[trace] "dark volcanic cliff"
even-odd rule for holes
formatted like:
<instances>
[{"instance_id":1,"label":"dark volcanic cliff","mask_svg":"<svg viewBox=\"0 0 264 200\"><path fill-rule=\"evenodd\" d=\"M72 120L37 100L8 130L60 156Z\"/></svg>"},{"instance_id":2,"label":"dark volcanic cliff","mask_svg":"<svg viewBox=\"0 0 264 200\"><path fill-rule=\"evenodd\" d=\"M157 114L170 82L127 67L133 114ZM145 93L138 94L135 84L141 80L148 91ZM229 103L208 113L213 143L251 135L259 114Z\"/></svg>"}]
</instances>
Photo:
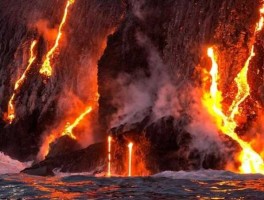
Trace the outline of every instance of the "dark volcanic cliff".
<instances>
[{"instance_id":1,"label":"dark volcanic cliff","mask_svg":"<svg viewBox=\"0 0 264 200\"><path fill-rule=\"evenodd\" d=\"M44 133L59 125L66 116L72 105L75 105L77 99L85 104L95 98L97 83L97 62L103 52L108 35L118 26L124 11L122 2L118 0L94 0L90 1L82 0L77 0L70 10L66 25L63 30L62 41L52 64L54 67L54 75L46 81L38 72L44 59L45 53L53 44L52 32L56 31L61 20L66 2L63 0L56 1L50 0L47 1L39 0L33 2L28 0L1 0L0 13L0 95L1 102L0 107L1 116L0 129L0 150L5 152L12 156L21 160L32 159L38 153L41 142L41 137ZM12 94L15 82L22 73L27 63L30 42L34 39L38 39L37 50L37 59L29 73L28 77L19 91L15 100L16 113L17 117L11 126L2 120L7 110L7 104ZM60 99L65 99L61 103ZM74 116L78 116L77 112Z\"/></svg>"},{"instance_id":2,"label":"dark volcanic cliff","mask_svg":"<svg viewBox=\"0 0 264 200\"><path fill-rule=\"evenodd\" d=\"M258 17L259 2L254 0L122 0L77 0L69 13L69 19L65 28L65 35L59 51L56 55L55 72L50 80L43 79L38 72L49 43L45 31L56 30L66 1L36 0L33 6L32 1L0 0L0 105L2 116L4 116L14 83L27 61L29 42L34 38L38 40L37 59L25 83L17 95L15 102L18 117L11 126L2 119L0 123L0 150L20 160L33 159L39 150L42 136L61 123L69 110L80 101L84 104L93 100L97 85L97 77L100 97L99 102L99 119L93 112L93 119L100 124L94 124L93 136L97 139L102 139L110 132L116 140L118 150L116 154L117 165L121 166L120 174L125 167L119 161L126 158L119 155L129 140L141 143L137 138L144 137L149 145L144 156L149 156L144 167L152 173L162 170L186 170L204 168L222 169L233 152L219 150L207 151L219 140L209 143L208 149L200 150L193 146L198 136L193 134L190 125L195 119L195 115L203 113L202 109L187 113L200 94L192 89L201 87L201 72L205 69L209 70L211 64L206 54L207 46L214 46L217 52L222 81L220 87L224 95L224 103L228 105L234 96L233 90L235 86L234 78L245 62L249 53L249 48L253 41L253 33ZM85 149L49 158L32 168L44 167L50 173L55 168L66 166L62 170L75 172L91 170L95 165L105 163L105 145L98 144ZM263 105L263 35L261 32L256 39L256 55L250 66L249 81L252 88L252 110L255 111L256 104ZM49 22L44 28L37 26L42 19ZM233 143L229 140L220 138L226 147ZM255 113L247 110L249 118L254 119ZM78 160L83 160L79 166L74 166L74 163L78 164ZM71 163L67 163L67 155L71 159ZM93 156L97 157L93 164ZM202 120L202 125L208 123Z\"/></svg>"},{"instance_id":3,"label":"dark volcanic cliff","mask_svg":"<svg viewBox=\"0 0 264 200\"><path fill-rule=\"evenodd\" d=\"M233 1L219 0L221 1L208 1L182 0L178 1L168 0L161 1L157 0L144 0L140 1L131 1L125 19L118 30L109 39L106 50L99 63L99 93L101 94L100 103L100 117L102 124L106 124L111 120L111 116L116 110L115 103L115 98L119 98L119 93L120 89L136 81L143 76L146 80L151 79L151 76L155 76L152 71L154 65L158 65L158 63L149 61L151 56L149 49L150 45L155 48L158 55L163 63L163 70L168 72L175 87L188 87L187 83L191 81L197 82L200 78L196 76L196 72L201 68L210 69L210 62L208 62L206 51L208 46L215 46L219 52L218 57L222 80L221 87L225 94L229 95L231 87L226 87L230 85L234 87L234 79L239 70L243 67L249 53L249 47L252 41L253 32L258 18L258 9L259 5L258 1L237 0ZM123 84L117 84L117 80L120 74L128 74L132 78L127 82L123 82ZM140 40L139 35L140 34L148 38L148 42L143 44ZM261 64L257 66L261 69ZM258 84L262 84L261 79Z\"/></svg>"}]
</instances>

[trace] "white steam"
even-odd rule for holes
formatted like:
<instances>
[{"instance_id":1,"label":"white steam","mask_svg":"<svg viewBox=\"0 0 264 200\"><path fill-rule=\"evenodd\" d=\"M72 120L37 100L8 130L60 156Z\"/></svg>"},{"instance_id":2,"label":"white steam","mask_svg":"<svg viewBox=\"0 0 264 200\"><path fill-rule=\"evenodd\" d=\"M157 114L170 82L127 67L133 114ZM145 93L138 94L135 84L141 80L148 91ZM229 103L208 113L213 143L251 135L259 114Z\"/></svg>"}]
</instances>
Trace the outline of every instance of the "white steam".
<instances>
[{"instance_id":1,"label":"white steam","mask_svg":"<svg viewBox=\"0 0 264 200\"><path fill-rule=\"evenodd\" d=\"M136 35L137 44L141 47L144 48L147 53L148 68L150 75L146 76L143 71L137 71L134 75L120 74L117 83L114 87L119 89L115 91L112 104L117 108L117 112L112 117L110 125L112 127L127 123L133 123L142 121L147 116L151 114L145 111L152 107L152 113L151 115L153 122L165 116L172 116L178 120L182 113L188 114L192 119L191 123L184 128L193 135L192 147L202 152L219 152L223 152L226 150L219 135L219 132L212 118L202 105L202 94L200 89L192 87L187 83L184 85L186 78L179 79L178 77L171 75L167 65L162 58L158 50L150 39L146 35L137 30ZM141 10L142 4L135 0L132 2L134 14L136 16L141 20L145 17Z\"/></svg>"}]
</instances>

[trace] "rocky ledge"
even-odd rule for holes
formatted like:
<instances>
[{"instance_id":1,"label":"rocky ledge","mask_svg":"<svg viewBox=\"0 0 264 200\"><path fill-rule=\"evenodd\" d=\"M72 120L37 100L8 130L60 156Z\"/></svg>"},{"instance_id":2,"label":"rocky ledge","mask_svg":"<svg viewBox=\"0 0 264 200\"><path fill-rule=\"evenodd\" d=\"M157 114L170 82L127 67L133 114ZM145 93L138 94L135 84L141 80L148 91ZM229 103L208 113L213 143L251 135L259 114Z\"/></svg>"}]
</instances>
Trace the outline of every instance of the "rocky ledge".
<instances>
[{"instance_id":1,"label":"rocky ledge","mask_svg":"<svg viewBox=\"0 0 264 200\"><path fill-rule=\"evenodd\" d=\"M177 171L182 170L197 170L202 168L207 169L223 169L226 164L235 152L235 150L231 152L223 151L217 142L211 144L216 147L201 151L194 147L193 143L195 139L193 135L188 132L185 127L190 121L189 115L182 115L180 119L176 119L170 116L162 118L155 122L151 122L151 117L147 117L140 122L132 124L124 124L118 127L111 129L111 134L113 138L112 145L112 171L117 175L127 175L128 148L127 146L129 142L133 142L133 175L148 175L167 170ZM22 171L24 173L35 175L54 175L55 168L61 172L77 173L84 172L91 172L95 174L107 171L107 141L100 143L93 144L85 149L79 150L74 150L74 143L70 138L65 138L55 144L51 145L51 151L44 161L33 165L33 166ZM230 146L235 145L227 138L223 138L223 145ZM64 150L59 149L63 146ZM58 155L56 152L60 152Z\"/></svg>"}]
</instances>

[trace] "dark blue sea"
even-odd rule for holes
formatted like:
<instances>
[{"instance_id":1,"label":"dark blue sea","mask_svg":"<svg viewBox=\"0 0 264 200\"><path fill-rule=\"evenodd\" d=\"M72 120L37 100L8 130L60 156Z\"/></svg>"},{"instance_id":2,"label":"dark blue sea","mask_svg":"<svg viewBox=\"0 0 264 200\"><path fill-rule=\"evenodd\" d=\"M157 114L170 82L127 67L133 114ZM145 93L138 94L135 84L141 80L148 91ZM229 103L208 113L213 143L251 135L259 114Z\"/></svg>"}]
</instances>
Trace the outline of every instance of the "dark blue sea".
<instances>
[{"instance_id":1,"label":"dark blue sea","mask_svg":"<svg viewBox=\"0 0 264 200\"><path fill-rule=\"evenodd\" d=\"M122 177L114 177L110 178L102 177L96 177L83 174L59 174L54 177L43 177L31 176L23 174L8 174L0 176L0 199L138 199L142 200L147 199L231 199L250 199L255 200L260 199L264 199L264 177L261 175L240 175L225 171L202 170L194 172L165 172L149 177L134 177L130 178Z\"/></svg>"}]
</instances>

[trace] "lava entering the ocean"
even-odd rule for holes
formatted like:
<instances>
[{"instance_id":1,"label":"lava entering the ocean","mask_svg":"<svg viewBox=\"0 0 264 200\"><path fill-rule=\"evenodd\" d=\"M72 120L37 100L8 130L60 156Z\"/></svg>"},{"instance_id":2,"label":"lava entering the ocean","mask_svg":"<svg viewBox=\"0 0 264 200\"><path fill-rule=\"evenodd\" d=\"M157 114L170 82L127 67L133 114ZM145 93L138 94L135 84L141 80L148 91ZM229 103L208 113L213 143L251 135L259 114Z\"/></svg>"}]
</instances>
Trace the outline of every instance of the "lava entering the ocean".
<instances>
[{"instance_id":1,"label":"lava entering the ocean","mask_svg":"<svg viewBox=\"0 0 264 200\"><path fill-rule=\"evenodd\" d=\"M131 141L128 146L129 152L128 167L128 176L131 177L132 175L132 156L133 148L133 144Z\"/></svg>"},{"instance_id":2,"label":"lava entering the ocean","mask_svg":"<svg viewBox=\"0 0 264 200\"><path fill-rule=\"evenodd\" d=\"M37 41L35 40L31 43L30 50L30 57L28 61L28 64L24 72L20 78L16 81L14 88L13 93L9 101L8 106L8 111L6 119L10 124L12 123L16 116L14 102L16 95L17 92L21 87L25 80L28 72L31 68L31 67L34 62L36 58L36 56L34 52L34 49L37 43Z\"/></svg>"},{"instance_id":3,"label":"lava entering the ocean","mask_svg":"<svg viewBox=\"0 0 264 200\"><path fill-rule=\"evenodd\" d=\"M108 175L107 173L108 177L111 177L111 149L112 137L110 136L108 136Z\"/></svg>"},{"instance_id":4,"label":"lava entering the ocean","mask_svg":"<svg viewBox=\"0 0 264 200\"><path fill-rule=\"evenodd\" d=\"M52 74L51 58L53 57L55 52L59 45L60 40L62 36L62 30L64 26L67 19L68 14L68 10L71 5L74 4L75 0L68 0L65 8L63 17L59 26L58 33L55 42L53 46L48 52L46 55L45 60L43 63L41 68L39 72L41 72L39 73L48 77L50 77Z\"/></svg>"}]
</instances>

